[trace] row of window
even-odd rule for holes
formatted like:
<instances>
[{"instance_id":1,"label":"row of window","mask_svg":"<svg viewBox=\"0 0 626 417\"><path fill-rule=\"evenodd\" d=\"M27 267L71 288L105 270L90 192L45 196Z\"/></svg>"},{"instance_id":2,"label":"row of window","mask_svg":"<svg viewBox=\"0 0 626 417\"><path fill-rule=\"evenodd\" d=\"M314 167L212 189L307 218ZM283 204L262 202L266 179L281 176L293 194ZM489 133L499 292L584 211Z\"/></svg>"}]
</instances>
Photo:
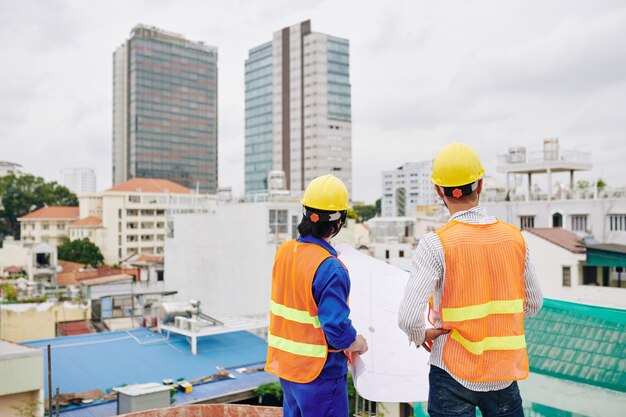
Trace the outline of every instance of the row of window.
<instances>
[{"instance_id":1,"label":"row of window","mask_svg":"<svg viewBox=\"0 0 626 417\"><path fill-rule=\"evenodd\" d=\"M571 215L570 218L572 231L578 231L583 232L588 231L588 215ZM609 225L609 231L626 231L626 215L608 215ZM531 228L535 227L535 215L529 215L527 216L520 216L520 228L523 229ZM563 227L563 215L557 212L552 215L552 227Z\"/></svg>"}]
</instances>

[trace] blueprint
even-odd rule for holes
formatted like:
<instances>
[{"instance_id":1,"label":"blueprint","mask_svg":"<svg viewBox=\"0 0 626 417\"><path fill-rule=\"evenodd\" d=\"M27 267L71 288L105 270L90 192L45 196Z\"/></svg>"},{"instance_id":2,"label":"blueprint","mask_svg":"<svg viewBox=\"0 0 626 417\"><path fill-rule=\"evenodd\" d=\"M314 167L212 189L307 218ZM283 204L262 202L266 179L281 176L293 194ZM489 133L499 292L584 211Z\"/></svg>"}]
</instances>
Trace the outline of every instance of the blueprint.
<instances>
[{"instance_id":1,"label":"blueprint","mask_svg":"<svg viewBox=\"0 0 626 417\"><path fill-rule=\"evenodd\" d=\"M428 400L428 391L429 353L422 348L417 349L414 344L409 345L408 337L397 326L399 305L409 276L409 273L358 251L349 245L341 244L336 247L339 253L339 257L349 270L351 281L350 304L352 321L357 331L367 339L369 351L361 356L355 355L352 370L355 388L360 396L371 401L384 402L419 402Z\"/></svg>"}]
</instances>

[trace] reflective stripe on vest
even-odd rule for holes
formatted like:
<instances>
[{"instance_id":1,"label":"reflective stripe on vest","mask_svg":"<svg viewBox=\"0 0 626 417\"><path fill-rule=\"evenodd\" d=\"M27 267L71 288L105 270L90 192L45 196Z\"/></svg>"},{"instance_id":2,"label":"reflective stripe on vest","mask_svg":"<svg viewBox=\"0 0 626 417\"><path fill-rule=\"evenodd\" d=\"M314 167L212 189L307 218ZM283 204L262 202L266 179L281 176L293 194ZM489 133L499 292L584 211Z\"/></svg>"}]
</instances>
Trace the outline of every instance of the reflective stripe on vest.
<instances>
[{"instance_id":1,"label":"reflective stripe on vest","mask_svg":"<svg viewBox=\"0 0 626 417\"><path fill-rule=\"evenodd\" d=\"M268 345L275 348L297 355L319 358L325 358L326 356L327 347L313 344L302 343L293 341L269 334L268 337Z\"/></svg>"},{"instance_id":2,"label":"reflective stripe on vest","mask_svg":"<svg viewBox=\"0 0 626 417\"><path fill-rule=\"evenodd\" d=\"M312 316L306 311L299 310L292 308L279 304L272 300L270 300L270 312L275 315L293 321L305 324L309 324L316 328L320 328L321 326L318 316Z\"/></svg>"},{"instance_id":3,"label":"reflective stripe on vest","mask_svg":"<svg viewBox=\"0 0 626 417\"><path fill-rule=\"evenodd\" d=\"M523 313L523 304L524 300L520 299L514 300L493 300L483 304L475 305L466 307L448 308L441 308L442 320L448 322L455 322L483 318L493 314L500 314Z\"/></svg>"},{"instance_id":4,"label":"reflective stripe on vest","mask_svg":"<svg viewBox=\"0 0 626 417\"><path fill-rule=\"evenodd\" d=\"M444 344L442 358L449 371L461 379L478 382L504 380L516 380L526 378L529 370L523 324L523 313L525 298L525 288L524 273L526 257L526 246L520 231L511 226L500 222L488 224L467 224L453 220L437 231L444 249L445 267L444 291L439 307L442 327L451 331Z\"/></svg>"}]
</instances>

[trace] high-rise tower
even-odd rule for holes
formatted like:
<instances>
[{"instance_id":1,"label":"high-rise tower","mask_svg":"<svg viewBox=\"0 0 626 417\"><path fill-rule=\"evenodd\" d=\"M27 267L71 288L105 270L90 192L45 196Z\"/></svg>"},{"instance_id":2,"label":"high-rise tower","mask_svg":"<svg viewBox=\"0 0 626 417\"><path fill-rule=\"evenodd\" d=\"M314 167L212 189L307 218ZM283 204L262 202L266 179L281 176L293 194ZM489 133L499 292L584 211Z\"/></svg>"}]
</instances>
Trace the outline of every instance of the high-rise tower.
<instances>
[{"instance_id":1,"label":"high-rise tower","mask_svg":"<svg viewBox=\"0 0 626 417\"><path fill-rule=\"evenodd\" d=\"M272 40L250 50L245 69L245 190L247 195L268 190L267 176L270 170L284 170L286 188L292 190L303 190L308 182L319 175L331 173L343 180L350 190L352 177L351 144L351 89L349 77L349 40L311 31L310 20L275 32Z\"/></svg>"},{"instance_id":2,"label":"high-rise tower","mask_svg":"<svg viewBox=\"0 0 626 417\"><path fill-rule=\"evenodd\" d=\"M132 178L163 178L204 193L215 193L217 188L217 48L198 42L192 42L179 35L139 24L132 30L130 38L114 52L113 61L113 185L118 184Z\"/></svg>"}]
</instances>

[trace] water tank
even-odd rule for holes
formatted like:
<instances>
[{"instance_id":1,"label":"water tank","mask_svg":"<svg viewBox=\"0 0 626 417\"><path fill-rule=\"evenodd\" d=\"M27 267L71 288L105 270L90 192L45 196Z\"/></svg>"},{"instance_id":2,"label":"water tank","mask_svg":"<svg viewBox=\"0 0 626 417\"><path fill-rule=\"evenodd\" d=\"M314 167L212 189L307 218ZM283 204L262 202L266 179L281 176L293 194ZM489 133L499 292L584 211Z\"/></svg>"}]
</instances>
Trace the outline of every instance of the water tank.
<instances>
[{"instance_id":1,"label":"water tank","mask_svg":"<svg viewBox=\"0 0 626 417\"><path fill-rule=\"evenodd\" d=\"M286 189L285 185L286 179L284 171L276 170L272 170L274 171L269 171L268 176L268 190L282 190Z\"/></svg>"},{"instance_id":2,"label":"water tank","mask_svg":"<svg viewBox=\"0 0 626 417\"><path fill-rule=\"evenodd\" d=\"M559 160L559 147L558 138L544 138L544 160L549 161Z\"/></svg>"},{"instance_id":3,"label":"water tank","mask_svg":"<svg viewBox=\"0 0 626 417\"><path fill-rule=\"evenodd\" d=\"M159 319L161 323L167 323L174 322L176 316L186 317L188 318L192 317L194 310L193 306L188 302L163 302L159 308Z\"/></svg>"},{"instance_id":4,"label":"water tank","mask_svg":"<svg viewBox=\"0 0 626 417\"><path fill-rule=\"evenodd\" d=\"M507 162L510 163L522 163L526 162L526 148L523 146L513 146L515 147L511 147L508 149Z\"/></svg>"}]
</instances>

